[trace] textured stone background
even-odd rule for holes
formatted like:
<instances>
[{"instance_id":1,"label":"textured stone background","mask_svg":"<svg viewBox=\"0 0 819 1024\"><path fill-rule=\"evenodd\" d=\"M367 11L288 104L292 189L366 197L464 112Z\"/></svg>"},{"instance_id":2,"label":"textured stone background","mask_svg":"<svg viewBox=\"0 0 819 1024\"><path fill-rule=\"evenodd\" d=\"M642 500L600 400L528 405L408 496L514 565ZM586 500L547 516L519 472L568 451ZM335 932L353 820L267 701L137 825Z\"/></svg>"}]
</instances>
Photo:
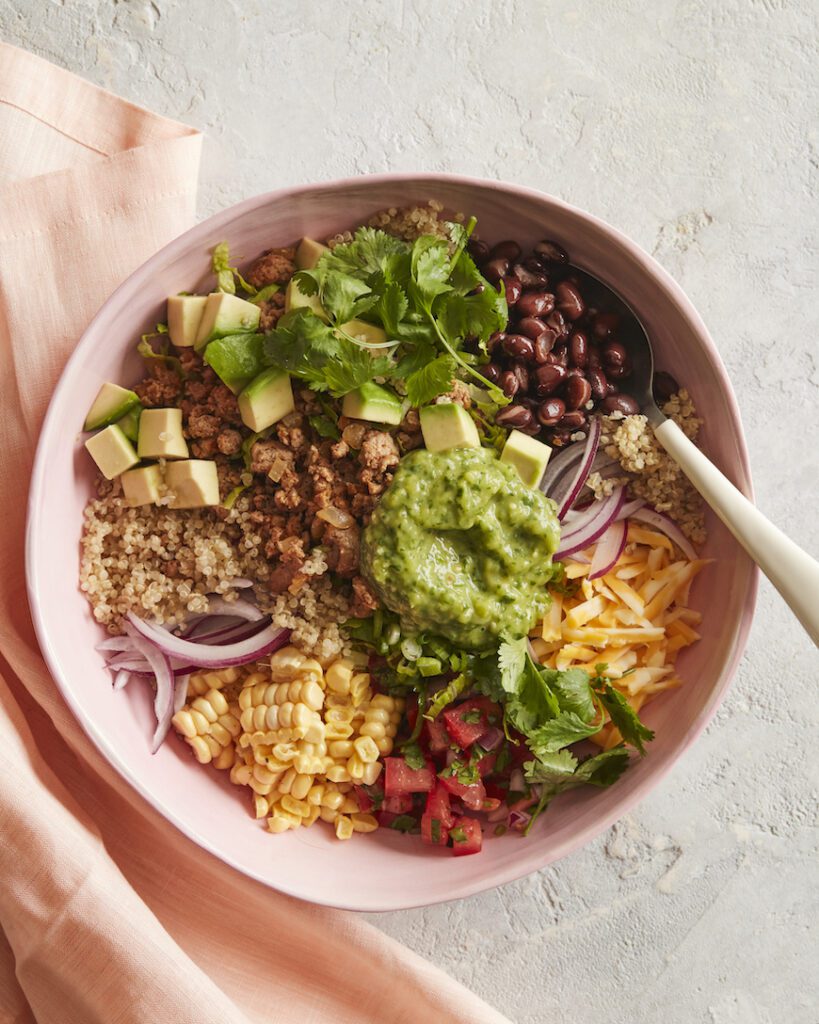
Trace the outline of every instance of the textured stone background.
<instances>
[{"instance_id":1,"label":"textured stone background","mask_svg":"<svg viewBox=\"0 0 819 1024\"><path fill-rule=\"evenodd\" d=\"M456 171L508 179L547 190L602 216L647 248L676 276L701 311L721 349L742 405L760 507L816 556L819 552L816 504L819 472L819 260L817 256L817 139L819 28L812 0L561 0L557 2L304 2L125 0L0 0L0 35L141 104L199 127L206 133L201 195L202 216L273 186L390 169ZM771 587L763 583L753 635L732 692L705 736L645 803L598 841L554 867L493 893L448 906L372 918L376 925L436 962L522 1024L562 1020L643 1024L815 1024L819 1019L816 757L818 658Z\"/></svg>"}]
</instances>

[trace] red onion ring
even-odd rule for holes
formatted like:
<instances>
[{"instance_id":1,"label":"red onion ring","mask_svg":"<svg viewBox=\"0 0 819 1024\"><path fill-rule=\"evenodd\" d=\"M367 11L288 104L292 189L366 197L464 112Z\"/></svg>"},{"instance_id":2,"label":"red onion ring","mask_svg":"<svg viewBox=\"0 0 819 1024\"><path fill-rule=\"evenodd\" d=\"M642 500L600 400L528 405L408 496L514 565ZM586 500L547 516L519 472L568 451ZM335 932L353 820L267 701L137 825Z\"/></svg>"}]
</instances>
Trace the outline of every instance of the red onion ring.
<instances>
[{"instance_id":1,"label":"red onion ring","mask_svg":"<svg viewBox=\"0 0 819 1024\"><path fill-rule=\"evenodd\" d=\"M591 580L606 575L616 564L625 548L628 529L628 520L622 519L612 523L597 543L587 579Z\"/></svg>"}]
</instances>

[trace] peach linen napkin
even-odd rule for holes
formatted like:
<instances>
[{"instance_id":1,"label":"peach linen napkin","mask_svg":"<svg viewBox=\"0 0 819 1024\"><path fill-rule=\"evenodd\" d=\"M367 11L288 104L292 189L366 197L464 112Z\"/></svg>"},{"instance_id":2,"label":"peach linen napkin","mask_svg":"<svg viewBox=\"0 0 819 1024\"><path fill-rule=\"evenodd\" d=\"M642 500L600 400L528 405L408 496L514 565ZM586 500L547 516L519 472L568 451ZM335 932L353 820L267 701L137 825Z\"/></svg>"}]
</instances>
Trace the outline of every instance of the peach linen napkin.
<instances>
[{"instance_id":1,"label":"peach linen napkin","mask_svg":"<svg viewBox=\"0 0 819 1024\"><path fill-rule=\"evenodd\" d=\"M122 780L92 746L64 704L39 653L26 601L23 556L25 498L39 427L64 361L95 311L123 278L193 221L201 138L194 130L148 113L32 55L0 43L0 622L0 1021L76 1024L152 1022L187 1024L418 1022L504 1022L504 1018L438 970L351 914L316 908L271 891L218 862L171 827Z\"/></svg>"}]
</instances>

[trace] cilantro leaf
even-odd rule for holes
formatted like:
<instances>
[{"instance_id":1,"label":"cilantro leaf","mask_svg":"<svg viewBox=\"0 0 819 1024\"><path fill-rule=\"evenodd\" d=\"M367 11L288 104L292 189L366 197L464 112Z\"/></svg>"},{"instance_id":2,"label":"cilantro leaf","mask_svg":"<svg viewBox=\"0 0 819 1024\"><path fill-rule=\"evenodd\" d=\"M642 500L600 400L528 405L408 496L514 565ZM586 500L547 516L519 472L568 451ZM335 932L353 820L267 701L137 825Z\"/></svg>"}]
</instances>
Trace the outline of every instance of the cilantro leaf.
<instances>
[{"instance_id":1,"label":"cilantro leaf","mask_svg":"<svg viewBox=\"0 0 819 1024\"><path fill-rule=\"evenodd\" d=\"M372 312L381 322L389 338L397 338L400 324L407 312L409 303L406 294L401 286L396 281L386 284L377 301L372 308Z\"/></svg>"},{"instance_id":2,"label":"cilantro leaf","mask_svg":"<svg viewBox=\"0 0 819 1024\"><path fill-rule=\"evenodd\" d=\"M324 274L321 282L319 292L322 306L337 324L344 324L369 309L377 301L377 297L371 294L370 288L356 277L340 273Z\"/></svg>"},{"instance_id":3,"label":"cilantro leaf","mask_svg":"<svg viewBox=\"0 0 819 1024\"><path fill-rule=\"evenodd\" d=\"M522 637L517 640L502 642L498 650L498 664L501 674L501 681L504 691L512 694L516 692L519 679L524 669L527 655L527 637Z\"/></svg>"},{"instance_id":4,"label":"cilantro leaf","mask_svg":"<svg viewBox=\"0 0 819 1024\"><path fill-rule=\"evenodd\" d=\"M437 350L434 345L428 342L421 342L403 355L396 366L394 372L395 378L406 380L411 375L424 367L435 359Z\"/></svg>"},{"instance_id":5,"label":"cilantro leaf","mask_svg":"<svg viewBox=\"0 0 819 1024\"><path fill-rule=\"evenodd\" d=\"M576 713L584 723L589 723L596 717L597 711L588 674L582 669L570 669L563 671L554 670L550 671L542 669L543 674L548 673L549 682L556 694L560 706L563 711Z\"/></svg>"},{"instance_id":6,"label":"cilantro leaf","mask_svg":"<svg viewBox=\"0 0 819 1024\"><path fill-rule=\"evenodd\" d=\"M525 777L530 783L544 784L548 786L562 785L568 780L573 778L578 765L577 759L567 749L547 754L537 760L525 762L523 767Z\"/></svg>"},{"instance_id":7,"label":"cilantro leaf","mask_svg":"<svg viewBox=\"0 0 819 1024\"><path fill-rule=\"evenodd\" d=\"M641 755L645 755L644 741L651 741L654 737L654 732L644 725L625 697L605 680L602 687L598 692L599 699L608 712L613 724L619 731L625 742L635 747Z\"/></svg>"},{"instance_id":8,"label":"cilantro leaf","mask_svg":"<svg viewBox=\"0 0 819 1024\"><path fill-rule=\"evenodd\" d=\"M409 375L406 379L407 396L412 406L418 407L426 404L439 395L451 389L455 374L456 364L454 359L447 355L441 355L426 364Z\"/></svg>"},{"instance_id":9,"label":"cilantro leaf","mask_svg":"<svg viewBox=\"0 0 819 1024\"><path fill-rule=\"evenodd\" d=\"M540 799L525 830L525 834L529 833L535 821L556 795L586 783L603 788L611 785L618 780L628 766L629 755L624 746L620 745L578 763L567 749L548 755L542 760L526 762L524 766L524 774L529 783L541 785Z\"/></svg>"},{"instance_id":10,"label":"cilantro leaf","mask_svg":"<svg viewBox=\"0 0 819 1024\"><path fill-rule=\"evenodd\" d=\"M624 746L619 745L581 762L575 774L578 779L584 783L603 788L610 786L619 779L628 766L629 756L628 752Z\"/></svg>"},{"instance_id":11,"label":"cilantro leaf","mask_svg":"<svg viewBox=\"0 0 819 1024\"><path fill-rule=\"evenodd\" d=\"M450 270L450 258L446 242L438 236L430 235L423 235L416 240L412 248L411 265L413 291L423 309L431 313L433 301L440 295L451 290L451 286L448 282Z\"/></svg>"},{"instance_id":12,"label":"cilantro leaf","mask_svg":"<svg viewBox=\"0 0 819 1024\"><path fill-rule=\"evenodd\" d=\"M408 243L377 229L368 226L357 229L351 242L337 245L329 252L322 255L317 268L322 272L333 271L353 275L365 279L377 273L391 276L388 272L395 269L395 257L407 254L410 248Z\"/></svg>"},{"instance_id":13,"label":"cilantro leaf","mask_svg":"<svg viewBox=\"0 0 819 1024\"><path fill-rule=\"evenodd\" d=\"M384 356L374 357L368 352L346 338L342 338L336 351L323 367L324 385L334 397L340 397L378 376L384 376L389 373L393 365L390 359Z\"/></svg>"},{"instance_id":14,"label":"cilantro leaf","mask_svg":"<svg viewBox=\"0 0 819 1024\"><path fill-rule=\"evenodd\" d=\"M445 296L436 307L436 314L443 330L451 344L459 348L465 338L475 339L484 345L492 333L504 329L508 319L508 308L504 294L487 284L480 293L467 295L453 294Z\"/></svg>"},{"instance_id":15,"label":"cilantro leaf","mask_svg":"<svg viewBox=\"0 0 819 1024\"><path fill-rule=\"evenodd\" d=\"M453 264L450 279L453 290L457 295L465 295L486 282L470 255L462 252L456 262Z\"/></svg>"},{"instance_id":16,"label":"cilantro leaf","mask_svg":"<svg viewBox=\"0 0 819 1024\"><path fill-rule=\"evenodd\" d=\"M541 724L559 715L560 709L559 702L528 652L525 657L524 668L518 679L516 691L509 696L506 707L506 716L515 728L527 736Z\"/></svg>"},{"instance_id":17,"label":"cilantro leaf","mask_svg":"<svg viewBox=\"0 0 819 1024\"><path fill-rule=\"evenodd\" d=\"M413 833L421 830L416 819L408 814L399 815L391 822L390 827L395 830L406 833Z\"/></svg>"},{"instance_id":18,"label":"cilantro leaf","mask_svg":"<svg viewBox=\"0 0 819 1024\"><path fill-rule=\"evenodd\" d=\"M319 414L308 417L308 421L313 429L323 438L331 438L335 440L339 439L341 435L336 422L328 416Z\"/></svg>"},{"instance_id":19,"label":"cilantro leaf","mask_svg":"<svg viewBox=\"0 0 819 1024\"><path fill-rule=\"evenodd\" d=\"M417 741L406 743L401 749L401 753L409 768L416 770L424 768L426 763L424 755Z\"/></svg>"},{"instance_id":20,"label":"cilantro leaf","mask_svg":"<svg viewBox=\"0 0 819 1024\"><path fill-rule=\"evenodd\" d=\"M556 717L528 733L527 740L528 745L537 758L542 759L542 755L556 752L567 746L587 738L600 731L601 723L591 724L585 721L573 711L561 711Z\"/></svg>"}]
</instances>

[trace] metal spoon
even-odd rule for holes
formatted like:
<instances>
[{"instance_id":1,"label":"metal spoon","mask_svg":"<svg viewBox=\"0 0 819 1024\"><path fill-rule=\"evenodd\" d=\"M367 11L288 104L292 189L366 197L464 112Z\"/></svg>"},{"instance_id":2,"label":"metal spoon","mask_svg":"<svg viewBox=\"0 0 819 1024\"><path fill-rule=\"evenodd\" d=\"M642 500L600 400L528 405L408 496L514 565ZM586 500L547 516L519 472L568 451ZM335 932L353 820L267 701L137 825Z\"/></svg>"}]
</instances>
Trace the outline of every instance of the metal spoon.
<instances>
[{"instance_id":1,"label":"metal spoon","mask_svg":"<svg viewBox=\"0 0 819 1024\"><path fill-rule=\"evenodd\" d=\"M659 442L683 470L691 482L737 540L770 580L790 607L815 644L819 647L819 563L780 531L726 478L676 424L660 411L653 396L654 355L647 332L635 313L613 289L579 268L571 268L582 278L584 294L596 305L604 305L597 296L606 296L608 309L613 295L631 321L626 330L618 335L628 351L633 364L633 372L623 384L622 391L632 396L651 425Z\"/></svg>"}]
</instances>

